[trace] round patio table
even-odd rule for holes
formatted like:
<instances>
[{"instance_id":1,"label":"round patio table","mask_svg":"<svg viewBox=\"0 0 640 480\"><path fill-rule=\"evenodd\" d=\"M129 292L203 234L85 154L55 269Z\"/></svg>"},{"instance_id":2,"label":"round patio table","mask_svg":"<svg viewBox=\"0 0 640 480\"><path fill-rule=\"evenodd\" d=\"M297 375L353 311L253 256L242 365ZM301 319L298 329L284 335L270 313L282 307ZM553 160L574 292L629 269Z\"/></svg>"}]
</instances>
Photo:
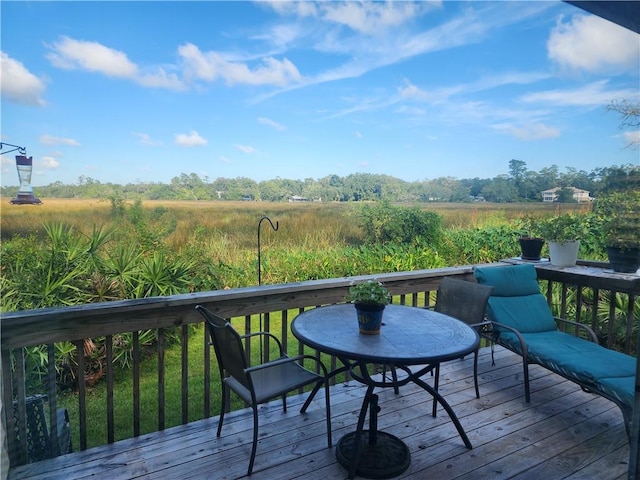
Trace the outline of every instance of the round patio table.
<instances>
[{"instance_id":1,"label":"round patio table","mask_svg":"<svg viewBox=\"0 0 640 480\"><path fill-rule=\"evenodd\" d=\"M336 356L345 365L329 375L333 375L348 370L357 381L368 386L358 420L356 431L348 434L339 441L336 450L337 459L349 472L349 479L357 475L369 478L390 478L404 472L410 466L410 455L408 447L399 438L377 430L378 397L373 393L376 387L399 387L412 381L428 392L447 412L467 448L471 449L472 445L453 410L439 392L420 378L434 369L439 363L459 358L475 351L479 343L479 337L476 331L461 321L440 313L420 308L388 304L384 311L380 335L364 335L359 333L355 308L351 303L314 308L299 314L292 323L291 329L294 335L300 342L321 352ZM380 380L371 376L369 367L374 364L390 366L405 372L406 376L399 378L393 369L392 380ZM363 430L367 410L369 410L370 430ZM408 367L420 365L415 371Z\"/></svg>"}]
</instances>

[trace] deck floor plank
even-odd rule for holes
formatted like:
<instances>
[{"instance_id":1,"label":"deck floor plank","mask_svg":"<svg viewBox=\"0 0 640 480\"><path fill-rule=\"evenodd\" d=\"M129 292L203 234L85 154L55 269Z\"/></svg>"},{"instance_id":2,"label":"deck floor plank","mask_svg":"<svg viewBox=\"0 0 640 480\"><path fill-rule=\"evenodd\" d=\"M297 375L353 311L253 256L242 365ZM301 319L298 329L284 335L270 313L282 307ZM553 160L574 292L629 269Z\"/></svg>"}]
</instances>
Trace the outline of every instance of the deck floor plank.
<instances>
[{"instance_id":1,"label":"deck floor plank","mask_svg":"<svg viewBox=\"0 0 640 480\"><path fill-rule=\"evenodd\" d=\"M454 410L474 446L471 451L466 448L443 408L439 406L436 419L431 416L432 398L415 385L405 385L397 396L392 389L377 389L380 399L379 428L403 439L410 448L412 459L410 468L398 478L416 480L426 478L441 480L513 479L522 480L589 479L616 480L626 478L629 450L620 411L613 403L583 391L576 385L539 367L531 366L531 404L524 402L521 358L497 346L492 366L490 349L482 348L479 361L481 399L475 399L471 357L443 364L441 370L441 392ZM112 479L195 478L222 479L245 478L251 444L252 417L250 409L227 413L221 437L216 439L217 417L199 421L107 445L12 469L8 480L78 479L102 477ZM252 479L260 480L303 479L346 479L346 470L336 462L335 449L327 449L323 397L320 393L304 416L298 412L305 396L294 396L289 399L287 413L282 411L280 401L260 407L260 437ZM364 393L364 387L352 381L331 386L332 428L335 446L340 437L354 429Z\"/></svg>"}]
</instances>

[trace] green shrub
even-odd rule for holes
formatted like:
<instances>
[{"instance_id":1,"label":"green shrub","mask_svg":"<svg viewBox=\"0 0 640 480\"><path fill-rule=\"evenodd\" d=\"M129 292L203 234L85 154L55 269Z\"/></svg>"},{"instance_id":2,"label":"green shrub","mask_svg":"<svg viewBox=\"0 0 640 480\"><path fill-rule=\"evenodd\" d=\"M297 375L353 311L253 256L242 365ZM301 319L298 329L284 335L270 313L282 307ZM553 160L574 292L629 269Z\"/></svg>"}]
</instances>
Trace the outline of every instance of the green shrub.
<instances>
[{"instance_id":1,"label":"green shrub","mask_svg":"<svg viewBox=\"0 0 640 480\"><path fill-rule=\"evenodd\" d=\"M371 205L365 205L360 212L360 221L365 233L365 242L372 244L382 244L389 243L413 245L435 243L439 240L441 232L441 216L435 212L422 210L417 207L405 207L392 205L387 201L381 201Z\"/></svg>"}]
</instances>

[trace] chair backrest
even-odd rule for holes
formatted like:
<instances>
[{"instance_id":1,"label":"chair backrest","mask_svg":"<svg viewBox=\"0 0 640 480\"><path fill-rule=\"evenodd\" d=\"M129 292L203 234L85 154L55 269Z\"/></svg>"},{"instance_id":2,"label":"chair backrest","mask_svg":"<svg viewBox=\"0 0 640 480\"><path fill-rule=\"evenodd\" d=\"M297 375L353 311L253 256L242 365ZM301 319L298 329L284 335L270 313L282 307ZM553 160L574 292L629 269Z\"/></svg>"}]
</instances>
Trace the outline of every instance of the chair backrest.
<instances>
[{"instance_id":1,"label":"chair backrest","mask_svg":"<svg viewBox=\"0 0 640 480\"><path fill-rule=\"evenodd\" d=\"M460 320L470 325L478 324L484 321L488 298L490 297L493 287L479 284L475 282L461 280L445 276L442 280L437 291L437 296L434 310L445 314Z\"/></svg>"},{"instance_id":2,"label":"chair backrest","mask_svg":"<svg viewBox=\"0 0 640 480\"><path fill-rule=\"evenodd\" d=\"M206 321L218 362L222 379L232 377L239 382L246 388L252 392L253 388L250 377L246 373L247 363L241 337L229 322L208 310L200 305L198 305L194 308L202 314Z\"/></svg>"},{"instance_id":3,"label":"chair backrest","mask_svg":"<svg viewBox=\"0 0 640 480\"><path fill-rule=\"evenodd\" d=\"M532 264L522 264L496 267L475 267L474 272L476 280L481 284L493 286L493 291L488 301L487 314L490 320L512 327L522 333L533 333L558 330L555 321L545 298L540 291L535 268ZM502 330L496 326L497 331Z\"/></svg>"}]
</instances>

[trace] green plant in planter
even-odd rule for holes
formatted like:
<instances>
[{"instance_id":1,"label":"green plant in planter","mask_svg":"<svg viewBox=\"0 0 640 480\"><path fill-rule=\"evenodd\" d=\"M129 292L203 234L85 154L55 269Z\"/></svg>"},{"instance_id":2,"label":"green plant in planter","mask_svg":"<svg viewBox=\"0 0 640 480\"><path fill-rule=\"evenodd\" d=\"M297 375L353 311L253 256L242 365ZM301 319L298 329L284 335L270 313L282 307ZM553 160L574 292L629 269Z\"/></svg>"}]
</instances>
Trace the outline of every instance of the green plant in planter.
<instances>
[{"instance_id":1,"label":"green plant in planter","mask_svg":"<svg viewBox=\"0 0 640 480\"><path fill-rule=\"evenodd\" d=\"M545 218L540 220L537 227L541 237L550 242L563 243L567 243L579 240L585 232L585 225L581 216L573 214L562 214L556 216Z\"/></svg>"},{"instance_id":2,"label":"green plant in planter","mask_svg":"<svg viewBox=\"0 0 640 480\"><path fill-rule=\"evenodd\" d=\"M346 298L346 300L356 304L367 305L377 305L384 306L390 303L391 298L388 289L381 283L375 280L368 280L358 284L353 284L349 289L349 293Z\"/></svg>"},{"instance_id":3,"label":"green plant in planter","mask_svg":"<svg viewBox=\"0 0 640 480\"><path fill-rule=\"evenodd\" d=\"M540 217L530 216L532 215L527 215L520 219L518 225L518 231L520 235L520 238L526 238L533 239L542 238L542 235L540 234L538 226L541 220Z\"/></svg>"},{"instance_id":4,"label":"green plant in planter","mask_svg":"<svg viewBox=\"0 0 640 480\"><path fill-rule=\"evenodd\" d=\"M632 190L626 190L613 193L598 199L596 203L596 215L601 222L604 241L610 264L614 271L625 273L635 273L640 267L640 191Z\"/></svg>"},{"instance_id":5,"label":"green plant in planter","mask_svg":"<svg viewBox=\"0 0 640 480\"><path fill-rule=\"evenodd\" d=\"M640 249L640 190L636 191L629 190L613 193L596 200L595 211L598 218L602 223L604 236L605 246L620 248L621 250Z\"/></svg>"},{"instance_id":6,"label":"green plant in planter","mask_svg":"<svg viewBox=\"0 0 640 480\"><path fill-rule=\"evenodd\" d=\"M535 261L540 260L543 246L545 242L538 232L538 224L540 218L528 215L519 220L518 224L517 224L519 236L518 241L521 251L521 258L524 260L531 260Z\"/></svg>"}]
</instances>

